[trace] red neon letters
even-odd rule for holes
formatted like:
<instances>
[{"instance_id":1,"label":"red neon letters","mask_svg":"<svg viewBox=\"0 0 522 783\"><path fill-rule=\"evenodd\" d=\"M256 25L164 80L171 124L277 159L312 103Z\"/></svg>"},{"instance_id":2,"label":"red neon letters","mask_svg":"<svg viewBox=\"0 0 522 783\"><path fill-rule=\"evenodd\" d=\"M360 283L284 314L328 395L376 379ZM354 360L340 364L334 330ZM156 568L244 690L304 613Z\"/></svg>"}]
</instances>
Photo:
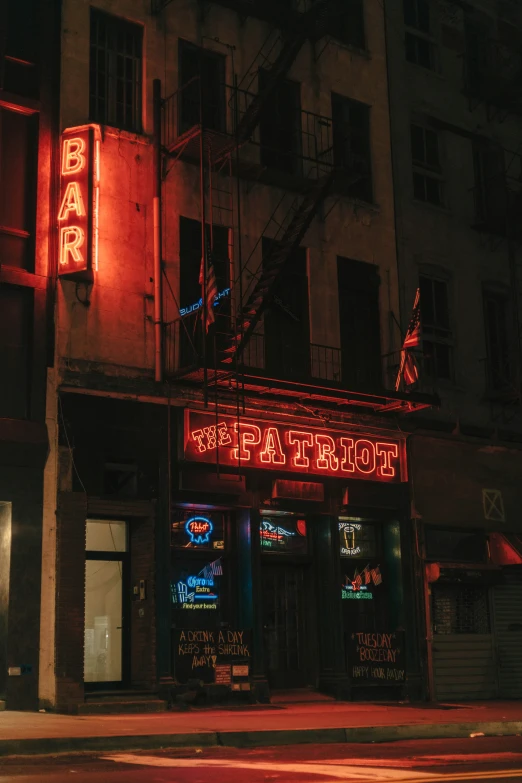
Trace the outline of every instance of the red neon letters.
<instances>
[{"instance_id":1,"label":"red neon letters","mask_svg":"<svg viewBox=\"0 0 522 783\"><path fill-rule=\"evenodd\" d=\"M59 235L59 275L77 276L98 267L98 223L99 201L99 155L100 145L98 129L92 126L66 130L62 137L61 176L61 197L58 215Z\"/></svg>"},{"instance_id":2,"label":"red neon letters","mask_svg":"<svg viewBox=\"0 0 522 783\"><path fill-rule=\"evenodd\" d=\"M216 424L211 415L186 410L185 459L213 463L218 459L221 465L236 466L240 464L246 467L277 470L284 472L305 473L343 478L354 478L390 482L406 481L402 458L402 444L398 441L384 441L372 436L345 435L342 431L292 428L281 424L260 421L256 424L248 420L225 416Z\"/></svg>"}]
</instances>

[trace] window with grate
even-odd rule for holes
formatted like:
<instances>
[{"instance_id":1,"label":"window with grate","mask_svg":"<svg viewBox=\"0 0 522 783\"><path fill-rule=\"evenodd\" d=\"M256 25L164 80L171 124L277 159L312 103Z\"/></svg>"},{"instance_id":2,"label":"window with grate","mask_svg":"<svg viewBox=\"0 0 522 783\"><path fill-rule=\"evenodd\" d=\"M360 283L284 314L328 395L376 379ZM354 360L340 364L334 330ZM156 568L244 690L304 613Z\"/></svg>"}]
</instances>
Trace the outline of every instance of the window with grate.
<instances>
[{"instance_id":1,"label":"window with grate","mask_svg":"<svg viewBox=\"0 0 522 783\"><path fill-rule=\"evenodd\" d=\"M487 383L489 391L499 391L510 387L514 380L514 366L511 348L509 318L509 301L507 296L499 292L485 290L483 294L483 299L485 330L487 353Z\"/></svg>"},{"instance_id":2,"label":"window with grate","mask_svg":"<svg viewBox=\"0 0 522 783\"><path fill-rule=\"evenodd\" d=\"M433 130L420 125L412 124L410 129L413 173L413 186L415 199L440 206L444 204L444 186L440 156L440 146L437 132Z\"/></svg>"},{"instance_id":3,"label":"window with grate","mask_svg":"<svg viewBox=\"0 0 522 783\"><path fill-rule=\"evenodd\" d=\"M420 295L423 341L423 351L425 363L425 372L433 379L453 380L453 338L450 321L448 298L448 286L445 280L420 275Z\"/></svg>"},{"instance_id":4,"label":"window with grate","mask_svg":"<svg viewBox=\"0 0 522 783\"><path fill-rule=\"evenodd\" d=\"M135 132L140 132L142 128L142 50L143 28L126 20L107 14L91 8L90 49L90 120Z\"/></svg>"},{"instance_id":5,"label":"window with grate","mask_svg":"<svg viewBox=\"0 0 522 783\"><path fill-rule=\"evenodd\" d=\"M370 130L370 107L360 102L332 93L332 113L333 147L334 162L336 167L358 173L359 177L349 188L347 194L368 202L373 200Z\"/></svg>"},{"instance_id":6,"label":"window with grate","mask_svg":"<svg viewBox=\"0 0 522 783\"><path fill-rule=\"evenodd\" d=\"M453 634L488 634L490 630L488 591L486 587L477 585L451 584L442 585L432 586L432 621L434 634L446 635Z\"/></svg>"}]
</instances>

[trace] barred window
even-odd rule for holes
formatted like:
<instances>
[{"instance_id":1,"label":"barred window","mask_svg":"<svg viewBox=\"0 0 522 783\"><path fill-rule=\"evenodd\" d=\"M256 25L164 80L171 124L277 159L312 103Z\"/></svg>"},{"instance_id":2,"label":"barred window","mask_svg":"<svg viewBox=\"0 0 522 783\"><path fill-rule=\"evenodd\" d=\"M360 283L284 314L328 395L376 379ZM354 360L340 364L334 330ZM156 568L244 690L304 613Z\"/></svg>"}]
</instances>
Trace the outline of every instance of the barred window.
<instances>
[{"instance_id":1,"label":"barred window","mask_svg":"<svg viewBox=\"0 0 522 783\"><path fill-rule=\"evenodd\" d=\"M141 132L142 48L143 28L140 26L91 8L90 49L90 120L135 132Z\"/></svg>"},{"instance_id":2,"label":"barred window","mask_svg":"<svg viewBox=\"0 0 522 783\"><path fill-rule=\"evenodd\" d=\"M488 592L486 587L475 585L456 584L434 585L432 589L432 610L433 632L440 635L457 634L488 634L490 630Z\"/></svg>"}]
</instances>

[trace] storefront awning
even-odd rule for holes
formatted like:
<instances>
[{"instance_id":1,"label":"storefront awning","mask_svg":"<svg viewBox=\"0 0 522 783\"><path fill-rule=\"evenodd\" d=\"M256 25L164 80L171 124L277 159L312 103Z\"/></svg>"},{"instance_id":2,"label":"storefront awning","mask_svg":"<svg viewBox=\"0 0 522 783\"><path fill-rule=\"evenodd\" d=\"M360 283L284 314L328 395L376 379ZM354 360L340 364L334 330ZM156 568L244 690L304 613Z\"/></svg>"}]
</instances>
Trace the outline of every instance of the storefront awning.
<instances>
[{"instance_id":1,"label":"storefront awning","mask_svg":"<svg viewBox=\"0 0 522 783\"><path fill-rule=\"evenodd\" d=\"M522 565L522 536L512 534L492 533L489 535L490 553L492 562L496 565Z\"/></svg>"}]
</instances>

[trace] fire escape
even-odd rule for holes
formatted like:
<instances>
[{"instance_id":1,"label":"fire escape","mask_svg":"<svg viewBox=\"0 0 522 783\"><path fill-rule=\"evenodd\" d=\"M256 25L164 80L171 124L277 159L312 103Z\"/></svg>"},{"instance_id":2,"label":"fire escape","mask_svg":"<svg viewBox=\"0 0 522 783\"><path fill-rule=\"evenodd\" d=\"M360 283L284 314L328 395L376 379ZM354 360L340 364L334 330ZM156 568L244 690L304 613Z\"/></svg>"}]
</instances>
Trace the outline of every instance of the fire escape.
<instances>
[{"instance_id":1,"label":"fire escape","mask_svg":"<svg viewBox=\"0 0 522 783\"><path fill-rule=\"evenodd\" d=\"M221 318L217 307L213 343L205 336L200 312L168 323L166 368L168 374L186 382L207 383L231 389L258 388L259 379L249 379L247 369L253 364L244 361L244 355L252 349L252 342L264 313L274 302L276 282L288 266L328 195L340 198L366 173L365 162L354 155L344 156L341 165L334 154L331 119L299 110L299 165L292 165L288 177L282 177L262 164L262 141L259 130L266 107L284 80L306 40L319 41L327 32L331 19L344 0L301 0L308 7L302 12L291 12L286 17L289 24L282 30L274 27L241 80L223 87L225 111L221 113L204 106L202 76L196 75L174 93L161 101L163 170L164 179L180 160L199 165L202 225L209 226L209 236L202 230L201 252L204 259L213 255L213 225L228 227L231 270L230 312ZM239 180L272 184L282 189L283 193L247 261L242 260ZM310 392L305 398L378 411L419 409L432 404L432 400L414 399L415 395L347 393L338 388ZM276 395L285 394L303 398L298 384L283 384L271 378L270 391ZM270 240L264 247L262 262L253 271L254 252L265 240ZM188 342L192 361L180 357L179 343ZM252 91L256 81L259 89Z\"/></svg>"}]
</instances>

